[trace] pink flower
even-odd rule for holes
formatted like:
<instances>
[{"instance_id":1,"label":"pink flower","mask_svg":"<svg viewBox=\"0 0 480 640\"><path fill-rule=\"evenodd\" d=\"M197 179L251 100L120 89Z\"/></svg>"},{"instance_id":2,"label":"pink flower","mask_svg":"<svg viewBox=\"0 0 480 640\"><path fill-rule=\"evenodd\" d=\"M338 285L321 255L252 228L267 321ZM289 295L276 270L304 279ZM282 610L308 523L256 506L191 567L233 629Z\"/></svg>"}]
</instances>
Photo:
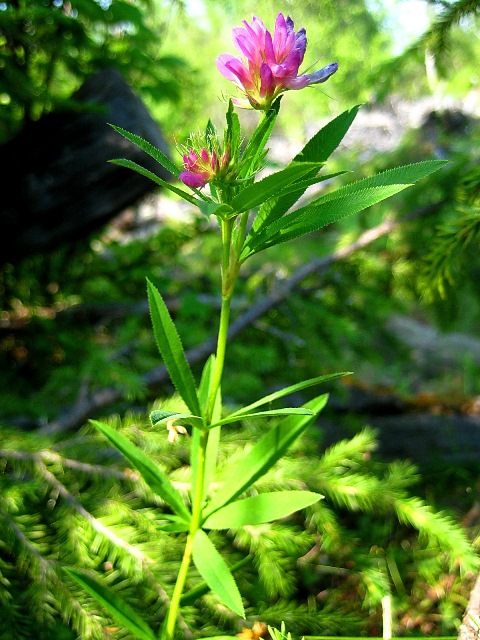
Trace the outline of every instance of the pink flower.
<instances>
[{"instance_id":1,"label":"pink flower","mask_svg":"<svg viewBox=\"0 0 480 640\"><path fill-rule=\"evenodd\" d=\"M216 177L224 174L229 162L229 155L226 151L220 158L216 151L209 152L204 146L200 151L190 149L183 157L185 171L182 171L179 175L179 179L186 185L192 188L202 188Z\"/></svg>"},{"instance_id":2,"label":"pink flower","mask_svg":"<svg viewBox=\"0 0 480 640\"><path fill-rule=\"evenodd\" d=\"M338 63L332 63L313 73L299 76L298 72L303 60L307 44L306 31L302 28L295 34L293 21L288 15L286 19L280 12L276 20L273 38L261 20L254 16L251 23L243 21L244 26L233 30L234 43L243 55L241 59L228 54L223 54L217 57L217 67L222 74L242 89L251 107L264 110L268 109L279 94L287 90L298 90L310 85L324 82L338 70ZM239 106L243 105L236 101Z\"/></svg>"}]
</instances>

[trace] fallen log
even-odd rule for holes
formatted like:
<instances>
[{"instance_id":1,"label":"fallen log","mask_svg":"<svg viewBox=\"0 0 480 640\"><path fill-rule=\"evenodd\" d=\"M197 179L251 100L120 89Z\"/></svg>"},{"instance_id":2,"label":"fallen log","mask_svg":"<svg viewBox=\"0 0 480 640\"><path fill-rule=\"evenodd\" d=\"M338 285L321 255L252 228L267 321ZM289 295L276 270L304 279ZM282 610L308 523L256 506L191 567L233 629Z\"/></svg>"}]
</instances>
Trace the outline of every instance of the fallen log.
<instances>
[{"instance_id":1,"label":"fallen log","mask_svg":"<svg viewBox=\"0 0 480 640\"><path fill-rule=\"evenodd\" d=\"M17 137L0 147L0 174L2 178L2 199L0 203L0 259L1 263L16 262L31 254L48 252L62 244L83 238L103 225L117 214L157 187L153 182L128 169L111 164L109 160L120 157L139 162L164 179L169 179L169 174L158 164L111 128L108 123L116 124L144 138L168 155L168 147L159 127L153 120L139 97L135 95L117 70L106 69L87 80L73 97L78 109L47 114L35 122L29 122Z\"/></svg>"}]
</instances>

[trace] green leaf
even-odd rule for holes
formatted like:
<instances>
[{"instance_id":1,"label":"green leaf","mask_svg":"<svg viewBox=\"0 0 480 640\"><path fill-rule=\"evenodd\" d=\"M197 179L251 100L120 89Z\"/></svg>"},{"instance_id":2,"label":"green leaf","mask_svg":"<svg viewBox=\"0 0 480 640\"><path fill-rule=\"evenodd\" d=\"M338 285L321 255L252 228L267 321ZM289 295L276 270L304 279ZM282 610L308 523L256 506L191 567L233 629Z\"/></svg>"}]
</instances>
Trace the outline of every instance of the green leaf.
<instances>
[{"instance_id":1,"label":"green leaf","mask_svg":"<svg viewBox=\"0 0 480 640\"><path fill-rule=\"evenodd\" d=\"M232 100L229 100L229 104L226 116L227 125L224 136L224 151L230 150L231 156L231 160L233 163L237 163L240 155L241 145L241 129L239 117L234 108Z\"/></svg>"},{"instance_id":2,"label":"green leaf","mask_svg":"<svg viewBox=\"0 0 480 640\"><path fill-rule=\"evenodd\" d=\"M269 470L284 454L288 448L294 441L307 427L324 407L328 398L328 393L315 398L303 406L313 411L313 415L299 416L289 416L265 433L254 445L247 455L237 463L228 467L225 473L226 479L223 485L213 497L205 511L205 517L209 517L214 512L233 500Z\"/></svg>"},{"instance_id":3,"label":"green leaf","mask_svg":"<svg viewBox=\"0 0 480 640\"><path fill-rule=\"evenodd\" d=\"M173 411L157 410L153 410L150 415L150 419L153 426L157 426L173 418L176 420L181 420L199 429L203 429L204 425L203 419L199 416L195 416L190 414Z\"/></svg>"},{"instance_id":4,"label":"green leaf","mask_svg":"<svg viewBox=\"0 0 480 640\"><path fill-rule=\"evenodd\" d=\"M320 494L307 491L294 490L292 491L282 491L270 493L264 493L231 503L220 509L205 520L203 527L207 529L237 529L244 526L261 524L285 517L318 501L324 497Z\"/></svg>"},{"instance_id":5,"label":"green leaf","mask_svg":"<svg viewBox=\"0 0 480 640\"><path fill-rule=\"evenodd\" d=\"M180 603L182 607L194 604L199 598L207 594L210 590L209 586L204 582L198 585L184 594L181 599ZM249 564L253 561L251 556L246 556L231 566L230 569L231 573L233 574L240 569Z\"/></svg>"},{"instance_id":6,"label":"green leaf","mask_svg":"<svg viewBox=\"0 0 480 640\"><path fill-rule=\"evenodd\" d=\"M208 435L208 440L206 449L204 491L204 497L207 495L211 480L216 468L221 431L220 426L210 431ZM204 412L206 410L212 382L215 363L215 356L211 355L205 364L199 387L199 401ZM192 435L192 442L190 454L192 478L197 477L198 453L198 449L200 442L200 432L196 429ZM220 420L222 408L221 403L221 389L218 389L213 412L212 420ZM192 485L192 504L194 502L196 487Z\"/></svg>"},{"instance_id":7,"label":"green leaf","mask_svg":"<svg viewBox=\"0 0 480 640\"><path fill-rule=\"evenodd\" d=\"M245 614L241 597L234 579L225 561L203 530L198 530L195 534L193 542L193 560L198 571L213 593L215 593L222 603L244 619Z\"/></svg>"},{"instance_id":8,"label":"green leaf","mask_svg":"<svg viewBox=\"0 0 480 640\"><path fill-rule=\"evenodd\" d=\"M289 386L265 396L251 404L241 408L229 415L229 417L237 416L239 419L245 415L258 407L272 402L293 393L296 393L312 386L351 374L351 372L340 372L338 373L328 374L309 379Z\"/></svg>"},{"instance_id":9,"label":"green leaf","mask_svg":"<svg viewBox=\"0 0 480 640\"><path fill-rule=\"evenodd\" d=\"M209 429L239 421L242 419L262 417L293 415L313 415L313 411L303 408L281 408L259 412L237 415L239 414L233 414L223 419L218 420L209 427Z\"/></svg>"},{"instance_id":10,"label":"green leaf","mask_svg":"<svg viewBox=\"0 0 480 640\"><path fill-rule=\"evenodd\" d=\"M399 167L353 183L320 197L312 203L295 211L271 224L251 239L249 249L249 255L319 229L328 224L358 212L389 197L410 186L417 180L422 178L441 168L446 163L443 161L428 161Z\"/></svg>"},{"instance_id":11,"label":"green leaf","mask_svg":"<svg viewBox=\"0 0 480 640\"><path fill-rule=\"evenodd\" d=\"M121 434L110 426L97 421L91 420L91 422L127 459L139 472L149 487L167 503L175 512L179 516L188 522L190 518L190 514L181 496L174 487L166 475L141 449L137 447Z\"/></svg>"},{"instance_id":12,"label":"green leaf","mask_svg":"<svg viewBox=\"0 0 480 640\"><path fill-rule=\"evenodd\" d=\"M135 162L127 159L115 159L108 161L112 164L128 168L151 180L160 186L164 187L178 195L192 204L199 207L203 205L202 201L197 199L187 192L171 184Z\"/></svg>"},{"instance_id":13,"label":"green leaf","mask_svg":"<svg viewBox=\"0 0 480 640\"><path fill-rule=\"evenodd\" d=\"M98 581L82 571L74 568L69 568L65 567L64 571L73 579L88 593L98 601L110 614L116 622L129 631L140 640L155 640L156 636L152 630L144 620L137 614L135 610L126 603L117 595Z\"/></svg>"},{"instance_id":14,"label":"green leaf","mask_svg":"<svg viewBox=\"0 0 480 640\"><path fill-rule=\"evenodd\" d=\"M137 135L127 131L121 127L111 124L110 125L112 128L128 140L137 146L143 151L153 158L157 162L176 177L178 177L180 171L178 167L160 150L144 139Z\"/></svg>"},{"instance_id":15,"label":"green leaf","mask_svg":"<svg viewBox=\"0 0 480 640\"><path fill-rule=\"evenodd\" d=\"M311 186L346 173L344 170L333 174L322 176L316 176L301 180L296 181L286 189L281 192L278 196L267 201L263 204L254 220L250 231L245 242L248 244L250 238L258 233L263 229L284 215L298 200L305 192L307 188Z\"/></svg>"},{"instance_id":16,"label":"green leaf","mask_svg":"<svg viewBox=\"0 0 480 640\"><path fill-rule=\"evenodd\" d=\"M205 135L205 141L210 152L211 153L213 152L212 139L216 139L216 129L214 125L211 120L212 119L209 119L206 126Z\"/></svg>"},{"instance_id":17,"label":"green leaf","mask_svg":"<svg viewBox=\"0 0 480 640\"><path fill-rule=\"evenodd\" d=\"M227 218L237 215L231 206L224 203L220 203L212 201L196 201L196 206L198 206L202 213L207 216L215 215L220 217Z\"/></svg>"},{"instance_id":18,"label":"green leaf","mask_svg":"<svg viewBox=\"0 0 480 640\"><path fill-rule=\"evenodd\" d=\"M160 294L153 284L147 278L148 298L154 333L159 351L169 372L173 384L193 415L197 416L201 414L200 407L195 386L195 382L183 350L180 338L166 306Z\"/></svg>"},{"instance_id":19,"label":"green leaf","mask_svg":"<svg viewBox=\"0 0 480 640\"><path fill-rule=\"evenodd\" d=\"M395 194L404 189L406 185L392 185L383 187L373 187L364 191L346 195L327 202L318 200L311 204L297 210L267 227L250 241L248 249L250 255L271 247L317 230L331 223L354 214Z\"/></svg>"},{"instance_id":20,"label":"green leaf","mask_svg":"<svg viewBox=\"0 0 480 640\"><path fill-rule=\"evenodd\" d=\"M341 142L354 120L359 110L361 105L358 105L344 112L332 120L312 137L299 154L295 157L294 161L321 162L325 162Z\"/></svg>"},{"instance_id":21,"label":"green leaf","mask_svg":"<svg viewBox=\"0 0 480 640\"><path fill-rule=\"evenodd\" d=\"M244 188L238 195L234 197L231 203L232 209L238 213L249 210L261 204L278 193L283 189L299 179L310 173L319 171L322 165L317 163L294 163L282 170L272 174L257 182Z\"/></svg>"},{"instance_id":22,"label":"green leaf","mask_svg":"<svg viewBox=\"0 0 480 640\"><path fill-rule=\"evenodd\" d=\"M239 178L248 178L259 169L262 160L264 156L264 148L270 136L278 114L280 106L281 97L274 102L270 110L262 114L262 118L253 133L243 152L241 163L241 169L239 173Z\"/></svg>"}]
</instances>

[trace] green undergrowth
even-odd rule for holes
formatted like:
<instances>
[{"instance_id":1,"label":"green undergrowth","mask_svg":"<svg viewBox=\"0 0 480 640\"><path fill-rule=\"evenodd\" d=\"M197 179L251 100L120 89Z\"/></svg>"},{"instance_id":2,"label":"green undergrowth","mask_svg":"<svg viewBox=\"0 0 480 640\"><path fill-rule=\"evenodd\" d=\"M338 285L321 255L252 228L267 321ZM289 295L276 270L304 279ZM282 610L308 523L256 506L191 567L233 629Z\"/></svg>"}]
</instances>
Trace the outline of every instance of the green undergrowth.
<instances>
[{"instance_id":1,"label":"green undergrowth","mask_svg":"<svg viewBox=\"0 0 480 640\"><path fill-rule=\"evenodd\" d=\"M295 634L352 635L381 634L382 597L392 595L395 627L400 633L422 632L437 636L455 632L462 615L478 560L467 535L452 512L439 511L415 493L422 488L416 467L406 462L383 463L375 454L375 433L367 427L353 438L323 449L319 429L315 425L252 490L256 493L285 489L305 489L322 493L326 499L278 523L245 527L237 532L215 532L211 538L230 566L240 565L235 574L243 596L248 619L242 623L201 586L201 579L193 569L182 609L182 627L191 629L195 637L237 633L257 620L279 627L282 622ZM107 628L111 638L124 638L101 609L63 573L62 566L82 567L90 571L138 610L155 630L163 618L182 552L183 534L172 535L167 531L169 522L161 514L166 508L127 465L126 461L87 425L72 437L43 438L2 428L0 491L2 495L0 526L0 600L2 604L1 639L70 638L65 628L72 628L83 640L104 638ZM189 484L188 435L175 444L168 442L167 431L156 432L139 415L111 418L109 423L152 456L186 497ZM247 422L223 429L219 474L243 455L270 425ZM161 406L172 409L174 398ZM195 589L200 589L201 598L194 597Z\"/></svg>"}]
</instances>

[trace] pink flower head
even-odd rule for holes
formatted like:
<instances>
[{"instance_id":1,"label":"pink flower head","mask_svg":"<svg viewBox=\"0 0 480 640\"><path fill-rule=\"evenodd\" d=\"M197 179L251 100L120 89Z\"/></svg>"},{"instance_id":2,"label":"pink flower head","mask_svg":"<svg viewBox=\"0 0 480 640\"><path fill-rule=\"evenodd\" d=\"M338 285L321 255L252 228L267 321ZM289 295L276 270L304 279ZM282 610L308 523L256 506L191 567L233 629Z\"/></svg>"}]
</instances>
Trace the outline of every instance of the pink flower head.
<instances>
[{"instance_id":1,"label":"pink flower head","mask_svg":"<svg viewBox=\"0 0 480 640\"><path fill-rule=\"evenodd\" d=\"M203 146L199 151L192 148L188 150L188 153L183 154L184 170L179 175L179 179L186 185L192 188L202 188L216 177L223 175L229 166L230 155L227 151L220 156L215 150L210 152Z\"/></svg>"},{"instance_id":2,"label":"pink flower head","mask_svg":"<svg viewBox=\"0 0 480 640\"><path fill-rule=\"evenodd\" d=\"M206 185L212 178L214 174L214 165L213 160L206 148L202 148L200 154L191 148L188 153L183 155L184 166L185 170L179 174L179 178L183 183L192 188L200 188Z\"/></svg>"},{"instance_id":3,"label":"pink flower head","mask_svg":"<svg viewBox=\"0 0 480 640\"><path fill-rule=\"evenodd\" d=\"M247 105L257 109L267 110L279 94L287 90L298 90L310 85L324 82L338 70L338 63L331 63L313 74L297 75L303 60L307 44L306 32L304 28L295 33L293 20L288 15L286 19L283 14L279 13L276 20L273 37L261 20L253 16L251 24L243 20L243 26L233 30L233 40L242 55L241 60L229 54L221 54L217 59L217 66L220 73L240 87L245 94L248 101ZM239 106L244 106L238 102Z\"/></svg>"}]
</instances>

